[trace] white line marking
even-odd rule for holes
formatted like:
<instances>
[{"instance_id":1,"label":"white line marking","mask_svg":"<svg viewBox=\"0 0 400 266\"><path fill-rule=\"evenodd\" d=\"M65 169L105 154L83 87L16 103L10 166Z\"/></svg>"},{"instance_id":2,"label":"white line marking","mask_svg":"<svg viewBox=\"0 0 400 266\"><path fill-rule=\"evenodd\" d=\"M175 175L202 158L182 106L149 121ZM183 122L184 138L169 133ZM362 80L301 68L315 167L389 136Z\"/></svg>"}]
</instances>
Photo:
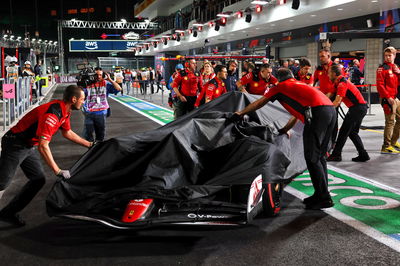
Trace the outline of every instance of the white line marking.
<instances>
[{"instance_id":1,"label":"white line marking","mask_svg":"<svg viewBox=\"0 0 400 266\"><path fill-rule=\"evenodd\" d=\"M367 235L376 240L398 252L400 252L400 246L399 241L363 223L339 211L334 208L327 209L322 210L331 216L344 223ZM303 199L309 196L289 186L285 186L285 191L300 199Z\"/></svg>"},{"instance_id":2,"label":"white line marking","mask_svg":"<svg viewBox=\"0 0 400 266\"><path fill-rule=\"evenodd\" d=\"M119 103L140 114L159 124L163 126L164 125L167 123L162 122L159 120L153 117L148 115L140 110L124 102L114 98L113 96L109 96L110 98ZM143 102L145 102L144 100Z\"/></svg>"}]
</instances>

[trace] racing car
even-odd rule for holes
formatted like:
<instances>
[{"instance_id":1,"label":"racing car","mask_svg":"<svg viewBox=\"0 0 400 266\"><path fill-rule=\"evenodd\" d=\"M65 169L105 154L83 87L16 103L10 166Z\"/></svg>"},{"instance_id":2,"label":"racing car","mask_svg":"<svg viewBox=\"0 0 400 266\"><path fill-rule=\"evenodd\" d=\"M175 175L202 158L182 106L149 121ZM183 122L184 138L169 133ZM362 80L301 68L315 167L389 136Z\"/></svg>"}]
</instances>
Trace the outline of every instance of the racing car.
<instances>
[{"instance_id":1,"label":"racing car","mask_svg":"<svg viewBox=\"0 0 400 266\"><path fill-rule=\"evenodd\" d=\"M70 170L71 179L57 181L47 197L47 210L49 215L95 222L118 229L130 229L161 225L242 225L250 223L257 216L276 216L281 208L281 199L284 186L306 169L303 155L302 130L300 126L295 127L290 138L279 134L277 130L287 123L290 116L278 103L270 104L252 113L245 120L237 121L232 120L232 114L259 98L253 95L232 92L223 95L181 118L155 130L111 139L96 145L80 158Z\"/></svg>"}]
</instances>

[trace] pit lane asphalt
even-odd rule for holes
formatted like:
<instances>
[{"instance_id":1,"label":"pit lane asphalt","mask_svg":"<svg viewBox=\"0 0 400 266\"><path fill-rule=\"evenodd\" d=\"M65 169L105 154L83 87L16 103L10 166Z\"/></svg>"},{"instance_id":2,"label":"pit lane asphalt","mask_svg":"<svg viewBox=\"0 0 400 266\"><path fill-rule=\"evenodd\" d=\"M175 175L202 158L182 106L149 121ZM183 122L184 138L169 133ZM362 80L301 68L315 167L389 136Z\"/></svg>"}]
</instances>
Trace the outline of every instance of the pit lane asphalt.
<instances>
[{"instance_id":1,"label":"pit lane asphalt","mask_svg":"<svg viewBox=\"0 0 400 266\"><path fill-rule=\"evenodd\" d=\"M0 223L0 265L7 265L324 265L400 265L400 254L386 246L322 212L304 210L301 201L286 192L283 197L283 210L278 217L256 219L252 225L241 227L217 228L179 227L157 228L138 231L119 231L91 223L48 217L45 210L45 199L56 178L46 166L47 184L27 208L20 213L27 223L24 228L14 229ZM150 130L159 127L156 123L134 112L114 101L110 101L112 114L107 123L107 138ZM56 160L62 168L69 168L84 153L85 149L67 141L58 134L53 140L50 146ZM1 202L1 207L27 181L20 168ZM82 130L83 117L78 111L74 111L71 121L72 129L79 134ZM61 98L61 92L65 86L58 86L53 98Z\"/></svg>"}]
</instances>

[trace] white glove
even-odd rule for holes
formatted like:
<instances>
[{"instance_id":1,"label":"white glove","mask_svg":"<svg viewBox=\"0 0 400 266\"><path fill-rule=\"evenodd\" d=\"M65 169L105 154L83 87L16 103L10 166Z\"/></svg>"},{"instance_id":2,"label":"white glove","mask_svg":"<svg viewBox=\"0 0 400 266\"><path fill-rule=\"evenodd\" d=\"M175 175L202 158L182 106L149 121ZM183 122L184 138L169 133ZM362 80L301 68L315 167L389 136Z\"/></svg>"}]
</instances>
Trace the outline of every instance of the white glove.
<instances>
[{"instance_id":1,"label":"white glove","mask_svg":"<svg viewBox=\"0 0 400 266\"><path fill-rule=\"evenodd\" d=\"M58 177L61 177L65 179L69 179L71 176L69 170L61 170L61 168L57 174Z\"/></svg>"}]
</instances>

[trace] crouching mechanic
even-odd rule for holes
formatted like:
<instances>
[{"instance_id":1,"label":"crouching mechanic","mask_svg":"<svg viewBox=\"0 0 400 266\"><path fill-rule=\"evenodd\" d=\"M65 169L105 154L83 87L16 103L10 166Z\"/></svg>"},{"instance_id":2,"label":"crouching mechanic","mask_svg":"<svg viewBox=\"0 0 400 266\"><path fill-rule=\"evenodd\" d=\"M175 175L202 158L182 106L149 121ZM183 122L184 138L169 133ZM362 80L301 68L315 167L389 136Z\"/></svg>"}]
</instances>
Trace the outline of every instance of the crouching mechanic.
<instances>
[{"instance_id":1,"label":"crouching mechanic","mask_svg":"<svg viewBox=\"0 0 400 266\"><path fill-rule=\"evenodd\" d=\"M289 130L293 127L298 119L305 123L303 134L304 155L311 178L313 186L315 190L314 194L303 201L307 209L315 209L328 208L334 205L328 190L328 181L327 166L325 157L331 136L336 120L336 113L332 103L322 92L308 85L294 79L292 72L288 69L282 68L277 71L277 77L279 84L268 91L258 100L252 103L241 111L235 113L233 119L237 118L262 107L270 101L278 100L284 108L294 116L289 121L283 128L278 131L282 134L287 134Z\"/></svg>"},{"instance_id":2,"label":"crouching mechanic","mask_svg":"<svg viewBox=\"0 0 400 266\"><path fill-rule=\"evenodd\" d=\"M85 140L72 131L70 125L70 114L71 110L79 110L84 101L85 97L83 90L76 85L70 85L64 90L63 100L55 100L37 107L28 113L13 127L3 136L1 145L0 170L0 199L15 174L18 165L20 165L24 173L29 180L19 193L13 198L7 206L0 211L0 220L18 226L22 226L26 223L16 214L26 207L43 186L45 183L45 176L43 167L40 161L39 152L44 160L57 176L68 179L70 176L69 170L61 170L54 160L49 145L52 137L60 127L62 130L62 135L67 139L86 147L90 147L94 144Z\"/></svg>"},{"instance_id":3,"label":"crouching mechanic","mask_svg":"<svg viewBox=\"0 0 400 266\"><path fill-rule=\"evenodd\" d=\"M339 132L336 144L331 154L327 159L327 161L342 161L341 153L347 139L349 136L358 152L359 156L351 159L354 161L359 162L367 162L370 158L358 133L363 119L367 113L368 107L362 95L356 86L342 76L341 66L337 65L332 65L328 72L330 79L333 83L333 92L327 94L329 98L336 93L336 97L333 103L335 107L339 107L342 101L349 108Z\"/></svg>"}]
</instances>

